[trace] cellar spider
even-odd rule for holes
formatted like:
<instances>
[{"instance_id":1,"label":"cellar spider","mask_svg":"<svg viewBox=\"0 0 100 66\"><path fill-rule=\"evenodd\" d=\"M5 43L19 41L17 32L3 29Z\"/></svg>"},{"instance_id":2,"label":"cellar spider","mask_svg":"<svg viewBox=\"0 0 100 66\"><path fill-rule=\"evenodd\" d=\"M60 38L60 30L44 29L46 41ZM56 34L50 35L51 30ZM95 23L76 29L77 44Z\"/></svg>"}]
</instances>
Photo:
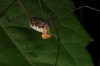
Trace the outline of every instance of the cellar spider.
<instances>
[{"instance_id":1,"label":"cellar spider","mask_svg":"<svg viewBox=\"0 0 100 66\"><path fill-rule=\"evenodd\" d=\"M59 34L61 34L59 30L59 33L57 27L60 25L56 25L58 26L56 27L55 23L63 18L67 15L79 9L84 8L89 8L93 10L99 11L100 13L100 11L94 8L87 6L82 6L75 9L71 11L65 13L61 16L57 18L57 14L58 14L60 10L63 6L65 4L66 0L63 0L62 4L60 5L58 9L57 9L55 14L53 14L55 9L56 9L58 2L58 0L56 0L52 9L52 11L51 11L49 16L47 20L43 20L47 18L44 18L43 6L42 8L43 5L41 4L41 0L37 0L39 4L41 15L42 13L41 17L36 17L38 16L33 17L29 15L29 13L26 9L21 3L20 0L15 0L5 11L5 12L1 13L0 16L2 16L6 13L6 10L7 12L9 8L17 1L24 11L29 19L29 23L31 27L37 31L41 32L42 33L41 37L44 39L48 39L53 37L52 36L51 34L52 34L49 28L52 24L53 25L57 36L56 38L58 39L58 49L56 57L55 61L56 60L54 64L54 66L59 66L57 65L59 57L60 47L63 42L62 41L61 35Z\"/></svg>"}]
</instances>

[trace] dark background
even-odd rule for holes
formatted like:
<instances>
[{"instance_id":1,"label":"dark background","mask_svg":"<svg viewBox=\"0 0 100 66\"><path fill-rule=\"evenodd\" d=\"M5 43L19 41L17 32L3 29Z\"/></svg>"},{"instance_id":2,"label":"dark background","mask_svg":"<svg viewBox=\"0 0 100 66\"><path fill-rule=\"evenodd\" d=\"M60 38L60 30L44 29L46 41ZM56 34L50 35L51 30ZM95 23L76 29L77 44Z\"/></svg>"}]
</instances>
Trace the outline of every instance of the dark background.
<instances>
[{"instance_id":1,"label":"dark background","mask_svg":"<svg viewBox=\"0 0 100 66\"><path fill-rule=\"evenodd\" d=\"M92 57L94 64L94 66L100 66L100 45L99 47L100 41L99 43L100 39L99 41L100 35L99 37L100 31L99 33L100 29L100 23L99 25L100 21L100 12L87 8L83 8L82 10L82 14L83 22L82 24L86 30L94 40L95 41L93 41L86 47L90 53ZM82 5L87 6L93 7L94 8L100 10L100 1L99 3L100 0L91 0L93 1L89 0L83 0L82 3ZM76 8L80 7L81 5L81 0L73 0L74 3ZM79 20L82 22L81 17L81 10L77 10L76 12L75 10L75 13Z\"/></svg>"}]
</instances>

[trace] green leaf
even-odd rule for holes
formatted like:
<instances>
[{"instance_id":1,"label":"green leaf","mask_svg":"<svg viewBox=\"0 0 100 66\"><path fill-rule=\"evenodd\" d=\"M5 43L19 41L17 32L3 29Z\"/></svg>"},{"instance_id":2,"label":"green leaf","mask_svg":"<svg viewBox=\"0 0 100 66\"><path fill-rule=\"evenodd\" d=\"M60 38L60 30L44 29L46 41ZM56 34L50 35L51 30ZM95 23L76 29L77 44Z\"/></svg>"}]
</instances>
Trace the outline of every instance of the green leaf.
<instances>
[{"instance_id":1,"label":"green leaf","mask_svg":"<svg viewBox=\"0 0 100 66\"><path fill-rule=\"evenodd\" d=\"M53 36L49 39L44 40L44 39L41 38L41 33L38 32L32 29L29 24L29 21L25 13L18 3L16 1L11 7L0 19L0 65L3 66L54 66L56 59L57 51L59 42L58 41L57 35L55 29L51 24L50 29L50 31L52 35ZM57 66L93 66L93 63L90 55L86 48L86 47L91 40L92 42L92 39L84 29L79 22L74 13L69 13L61 19L58 20L53 23L56 25L61 41L61 45L58 59ZM34 17L36 13L39 17L42 17L42 12L41 14L40 6L38 0L20 0L21 2L28 11L31 16ZM54 19L56 20L57 19L63 15L73 10L74 8L74 6L71 0L66 0L65 4L63 5L61 9L57 12L57 10L63 2L65 0L59 0L53 12L53 15L57 13L57 14ZM56 0L41 0L42 9L44 14L44 18L46 22L47 21L49 17ZM3 13L7 8L14 0L0 0L0 13Z\"/></svg>"},{"instance_id":2,"label":"green leaf","mask_svg":"<svg viewBox=\"0 0 100 66\"><path fill-rule=\"evenodd\" d=\"M7 32L6 34L6 31L2 25L0 25L0 65L3 66L24 66L22 65L27 66L32 66L30 62L26 56L25 56L23 52L19 47L11 38L8 34Z\"/></svg>"}]
</instances>

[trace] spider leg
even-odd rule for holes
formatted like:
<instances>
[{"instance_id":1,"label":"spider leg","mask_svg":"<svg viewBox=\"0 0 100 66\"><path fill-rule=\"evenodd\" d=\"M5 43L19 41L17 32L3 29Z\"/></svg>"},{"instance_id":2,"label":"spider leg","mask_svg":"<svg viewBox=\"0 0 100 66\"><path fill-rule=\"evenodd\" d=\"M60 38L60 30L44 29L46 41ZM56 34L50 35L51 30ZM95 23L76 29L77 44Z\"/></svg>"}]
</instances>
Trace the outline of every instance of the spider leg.
<instances>
[{"instance_id":1,"label":"spider leg","mask_svg":"<svg viewBox=\"0 0 100 66\"><path fill-rule=\"evenodd\" d=\"M66 13L54 21L58 21L59 20L68 14L72 13L73 12L82 8L87 8L100 12L100 10L93 8L89 6L83 6L79 7L70 11L71 12Z\"/></svg>"},{"instance_id":2,"label":"spider leg","mask_svg":"<svg viewBox=\"0 0 100 66\"><path fill-rule=\"evenodd\" d=\"M49 26L52 25L53 25L54 28L57 35L58 43L58 48L57 51L58 49L55 62L55 66L57 66L58 59L59 55L61 42L60 38L59 33L55 24L54 23L54 18L53 20L52 18L48 20L45 24L48 22ZM51 23L52 23L52 24L51 25Z\"/></svg>"},{"instance_id":3,"label":"spider leg","mask_svg":"<svg viewBox=\"0 0 100 66\"><path fill-rule=\"evenodd\" d=\"M0 13L0 19L9 9L17 0L14 0L14 2L8 6L8 7L4 12Z\"/></svg>"},{"instance_id":4,"label":"spider leg","mask_svg":"<svg viewBox=\"0 0 100 66\"><path fill-rule=\"evenodd\" d=\"M32 18L29 14L27 10L25 8L21 3L19 0L17 0L18 3L24 11L29 19L30 20Z\"/></svg>"},{"instance_id":5,"label":"spider leg","mask_svg":"<svg viewBox=\"0 0 100 66\"><path fill-rule=\"evenodd\" d=\"M28 7L32 9L33 13L35 16L36 17L37 16L34 8L29 4L28 0L25 1L27 1L27 5L30 6Z\"/></svg>"},{"instance_id":6,"label":"spider leg","mask_svg":"<svg viewBox=\"0 0 100 66\"><path fill-rule=\"evenodd\" d=\"M44 12L43 14L42 6L40 0L39 1L40 8L42 15L43 20L44 18Z\"/></svg>"},{"instance_id":7,"label":"spider leg","mask_svg":"<svg viewBox=\"0 0 100 66\"><path fill-rule=\"evenodd\" d=\"M58 31L55 25L53 24L54 27L57 35L58 41L58 49L56 57L55 66L57 66L58 59L59 55L61 42Z\"/></svg>"}]
</instances>

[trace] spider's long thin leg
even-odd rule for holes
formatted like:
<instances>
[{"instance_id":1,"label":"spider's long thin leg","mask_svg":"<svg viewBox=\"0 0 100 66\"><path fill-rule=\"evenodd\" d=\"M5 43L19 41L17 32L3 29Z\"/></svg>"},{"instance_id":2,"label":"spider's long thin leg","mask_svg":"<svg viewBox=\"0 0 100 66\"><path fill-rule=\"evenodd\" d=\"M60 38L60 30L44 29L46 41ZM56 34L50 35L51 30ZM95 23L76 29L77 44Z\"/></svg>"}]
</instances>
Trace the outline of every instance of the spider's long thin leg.
<instances>
[{"instance_id":1,"label":"spider's long thin leg","mask_svg":"<svg viewBox=\"0 0 100 66\"><path fill-rule=\"evenodd\" d=\"M66 13L54 21L58 21L59 20L68 14L73 12L82 8L87 8L100 12L100 10L93 8L89 6L83 6L79 7L75 9L74 9L71 11L67 13Z\"/></svg>"},{"instance_id":2,"label":"spider's long thin leg","mask_svg":"<svg viewBox=\"0 0 100 66\"><path fill-rule=\"evenodd\" d=\"M30 21L31 17L28 12L25 8L21 3L19 0L17 0L17 1L24 11L29 19Z\"/></svg>"},{"instance_id":3,"label":"spider's long thin leg","mask_svg":"<svg viewBox=\"0 0 100 66\"><path fill-rule=\"evenodd\" d=\"M53 24L54 27L57 35L58 41L58 49L56 58L55 65L56 66L57 66L57 65L59 54L61 42L58 31L55 25Z\"/></svg>"},{"instance_id":4,"label":"spider's long thin leg","mask_svg":"<svg viewBox=\"0 0 100 66\"><path fill-rule=\"evenodd\" d=\"M61 42L58 31L55 25L53 24L54 27L57 35L58 41L58 46L57 53L56 57L55 66L57 66L57 65L59 54Z\"/></svg>"},{"instance_id":5,"label":"spider's long thin leg","mask_svg":"<svg viewBox=\"0 0 100 66\"><path fill-rule=\"evenodd\" d=\"M42 6L40 0L39 0L40 10L41 8L42 17L43 19L44 14L42 8Z\"/></svg>"},{"instance_id":6,"label":"spider's long thin leg","mask_svg":"<svg viewBox=\"0 0 100 66\"><path fill-rule=\"evenodd\" d=\"M64 4L66 1L66 0L63 1L63 2L57 10L55 14L54 14L51 19L51 17L53 10L54 12L54 8L55 8L58 1L59 0L57 0L53 8L49 18L47 22L45 23L49 22L49 25L50 23L51 25L52 21L50 22L48 21L52 20L53 17L54 18L56 16L58 12Z\"/></svg>"},{"instance_id":7,"label":"spider's long thin leg","mask_svg":"<svg viewBox=\"0 0 100 66\"><path fill-rule=\"evenodd\" d=\"M54 15L53 18L57 15L58 11L59 11L66 1L67 0L64 0L64 1L60 6Z\"/></svg>"},{"instance_id":8,"label":"spider's long thin leg","mask_svg":"<svg viewBox=\"0 0 100 66\"><path fill-rule=\"evenodd\" d=\"M48 23L48 21L50 25L50 23L52 23L52 21L50 22L49 21L53 18L57 15L58 12L61 8L65 2L67 0L64 0L64 1L60 6L56 12L53 16L52 15L53 12L55 7L56 7L58 0L56 0L56 1L53 8L49 17L49 18L45 24ZM52 18L50 17L52 16Z\"/></svg>"},{"instance_id":9,"label":"spider's long thin leg","mask_svg":"<svg viewBox=\"0 0 100 66\"><path fill-rule=\"evenodd\" d=\"M55 7L56 7L58 0L56 0L56 1L52 10L50 14L49 19L51 18L53 12Z\"/></svg>"},{"instance_id":10,"label":"spider's long thin leg","mask_svg":"<svg viewBox=\"0 0 100 66\"><path fill-rule=\"evenodd\" d=\"M58 31L55 25L53 24L54 27L57 35L58 41L58 47L56 59L55 64L55 66L57 66L58 59L60 48L61 42Z\"/></svg>"},{"instance_id":11,"label":"spider's long thin leg","mask_svg":"<svg viewBox=\"0 0 100 66\"><path fill-rule=\"evenodd\" d=\"M37 16L34 10L36 10L32 7L31 6L27 0L25 1L27 1L27 5L31 8L36 18L36 16Z\"/></svg>"},{"instance_id":12,"label":"spider's long thin leg","mask_svg":"<svg viewBox=\"0 0 100 66\"><path fill-rule=\"evenodd\" d=\"M14 2L8 6L8 7L4 12L0 14L0 19L9 9L17 0L14 0Z\"/></svg>"},{"instance_id":13,"label":"spider's long thin leg","mask_svg":"<svg viewBox=\"0 0 100 66\"><path fill-rule=\"evenodd\" d=\"M58 41L58 47L57 51L58 49L55 62L55 66L57 66L57 65L59 54L61 42L59 34L57 29L55 25L56 24L52 24L54 27L55 31L57 35ZM49 21L47 22L54 23L54 19L49 19ZM51 25L50 23L49 26Z\"/></svg>"}]
</instances>

